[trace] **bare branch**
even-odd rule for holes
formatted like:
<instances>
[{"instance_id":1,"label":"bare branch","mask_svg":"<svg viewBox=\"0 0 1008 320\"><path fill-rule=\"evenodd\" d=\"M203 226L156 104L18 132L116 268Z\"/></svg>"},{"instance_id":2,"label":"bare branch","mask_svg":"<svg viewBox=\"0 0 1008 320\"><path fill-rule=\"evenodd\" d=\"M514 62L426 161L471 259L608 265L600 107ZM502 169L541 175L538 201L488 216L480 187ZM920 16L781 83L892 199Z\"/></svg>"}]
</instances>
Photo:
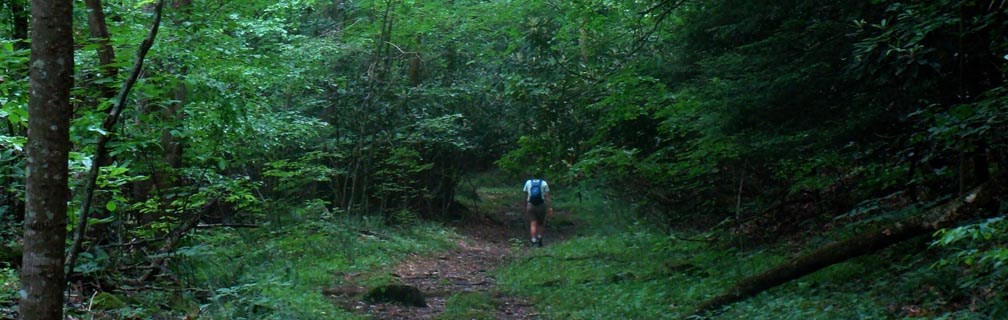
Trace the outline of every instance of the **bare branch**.
<instances>
[{"instance_id":1,"label":"bare branch","mask_svg":"<svg viewBox=\"0 0 1008 320\"><path fill-rule=\"evenodd\" d=\"M107 144L111 139L114 126L118 121L121 113L125 106L127 97L135 84L142 70L146 55L153 44L158 31L162 15L164 0L159 0L155 6L154 19L149 34L143 41L138 49L131 74L121 88L109 113L102 125L102 130L106 132L99 136L93 161L85 183L84 195L78 215L78 222L71 247L68 253L66 268L67 279L71 275L85 235L88 223L88 217L96 186L96 181L107 154Z\"/></svg>"}]
</instances>

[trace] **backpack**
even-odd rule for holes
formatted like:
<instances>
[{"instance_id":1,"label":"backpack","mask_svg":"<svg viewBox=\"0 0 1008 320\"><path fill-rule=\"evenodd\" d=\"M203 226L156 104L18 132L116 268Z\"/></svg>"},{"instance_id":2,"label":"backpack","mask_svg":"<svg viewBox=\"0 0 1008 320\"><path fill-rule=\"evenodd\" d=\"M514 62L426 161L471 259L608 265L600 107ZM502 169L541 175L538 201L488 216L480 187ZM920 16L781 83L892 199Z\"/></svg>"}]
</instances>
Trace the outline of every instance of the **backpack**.
<instances>
[{"instance_id":1,"label":"backpack","mask_svg":"<svg viewBox=\"0 0 1008 320\"><path fill-rule=\"evenodd\" d=\"M531 180L531 185L529 193L530 194L529 198L529 202L534 205L538 205L543 204L544 200L542 192L542 181L538 179Z\"/></svg>"}]
</instances>

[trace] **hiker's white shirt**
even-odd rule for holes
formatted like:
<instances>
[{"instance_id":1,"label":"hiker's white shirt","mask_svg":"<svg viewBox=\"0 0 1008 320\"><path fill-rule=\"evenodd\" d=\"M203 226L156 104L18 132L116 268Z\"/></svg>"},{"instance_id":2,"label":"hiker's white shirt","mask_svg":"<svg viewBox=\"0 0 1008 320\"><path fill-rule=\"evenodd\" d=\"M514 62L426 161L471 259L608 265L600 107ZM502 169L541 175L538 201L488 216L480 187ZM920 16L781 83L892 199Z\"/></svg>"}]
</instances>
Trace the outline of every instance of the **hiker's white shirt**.
<instances>
[{"instance_id":1,"label":"hiker's white shirt","mask_svg":"<svg viewBox=\"0 0 1008 320\"><path fill-rule=\"evenodd\" d=\"M525 191L528 195L530 198L531 194L532 181L531 179L526 181L523 191ZM540 180L541 182L541 190L544 194L549 192L549 188L547 183L546 180Z\"/></svg>"}]
</instances>

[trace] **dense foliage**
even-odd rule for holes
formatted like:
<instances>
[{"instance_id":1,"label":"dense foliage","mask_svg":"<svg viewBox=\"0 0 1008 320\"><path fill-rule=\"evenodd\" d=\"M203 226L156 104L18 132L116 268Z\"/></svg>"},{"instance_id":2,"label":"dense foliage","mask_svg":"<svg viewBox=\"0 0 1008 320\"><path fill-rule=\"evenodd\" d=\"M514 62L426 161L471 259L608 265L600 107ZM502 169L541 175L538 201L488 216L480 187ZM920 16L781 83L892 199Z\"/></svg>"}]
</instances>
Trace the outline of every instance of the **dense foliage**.
<instances>
[{"instance_id":1,"label":"dense foliage","mask_svg":"<svg viewBox=\"0 0 1008 320\"><path fill-rule=\"evenodd\" d=\"M574 102L582 126L592 129L564 146L583 146L571 155L556 155L546 158L570 178L599 177L645 186L630 191L660 207L686 209L672 212L693 212L685 218L708 217L714 221L740 212L753 213L787 204L813 207L783 208L797 214L834 216L851 209L860 201L901 191L912 200L939 198L985 181L1002 165L1004 154L1004 53L1004 7L997 4L951 1L921 3L844 1L724 1L697 3L687 1L661 3L647 12L671 11L648 38L604 37L595 41L641 47L638 58L609 63L622 68L610 74L602 73L579 87L584 100ZM522 148L510 154L516 158L555 149L529 138ZM605 19L598 10L584 19ZM596 74L571 76L569 82ZM684 218L681 213L667 218Z\"/></svg>"},{"instance_id":2,"label":"dense foliage","mask_svg":"<svg viewBox=\"0 0 1008 320\"><path fill-rule=\"evenodd\" d=\"M667 231L684 227L723 232L739 247L796 238L815 245L820 232L836 238L919 214L1004 174L1008 158L1008 6L1002 1L656 0L499 1L333 0L168 1L159 35L116 126L104 127L117 93L131 72L135 52L150 29L155 0L75 2L75 109L71 128L70 233L83 218L90 227L71 279L82 293L109 290L147 281L157 272L183 273L199 263L165 263L176 247L194 248L223 236L184 236L197 227L223 226L273 228L285 233L307 207L320 216L373 216L394 225L411 225L422 219L458 218L470 211L455 199L467 174L497 166L518 177L542 171L556 188L581 186L627 203L640 218ZM0 3L0 238L0 263L13 268L20 264L27 134L29 1L13 0ZM907 249L941 253L935 269L965 278L961 291L987 302L1004 298L995 288L1005 283L1006 242L1003 203L934 236L932 247ZM613 239L639 247L651 260L671 259L680 249L644 249L665 245L660 235ZM108 42L94 32L94 3L99 3L109 35ZM90 209L87 175L101 165ZM106 161L97 161L102 137L110 137ZM217 290L191 272L187 284ZM221 307L234 301L219 292L210 296ZM668 283L647 282L641 286L654 291ZM934 308L956 311L966 306L953 304ZM15 291L4 286L0 298ZM647 299L672 299L659 293ZM235 281L212 285L241 286ZM628 312L651 312L643 306Z\"/></svg>"}]
</instances>

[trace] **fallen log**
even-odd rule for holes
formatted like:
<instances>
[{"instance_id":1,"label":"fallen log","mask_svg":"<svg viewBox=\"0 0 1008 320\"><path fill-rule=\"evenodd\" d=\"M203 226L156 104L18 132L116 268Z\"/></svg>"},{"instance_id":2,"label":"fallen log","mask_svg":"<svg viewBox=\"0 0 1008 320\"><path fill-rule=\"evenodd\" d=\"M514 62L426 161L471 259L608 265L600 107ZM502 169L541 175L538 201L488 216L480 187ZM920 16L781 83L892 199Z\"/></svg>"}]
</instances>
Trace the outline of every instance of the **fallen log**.
<instances>
[{"instance_id":1,"label":"fallen log","mask_svg":"<svg viewBox=\"0 0 1008 320\"><path fill-rule=\"evenodd\" d=\"M701 303L693 313L699 315L742 300L777 286L835 264L876 251L915 237L932 233L940 229L954 226L957 222L970 218L997 214L996 204L995 200L1004 195L1004 179L994 179L970 191L964 196L953 199L920 215L905 221L897 222L880 229L863 233L845 240L832 243L810 253L796 258L754 276L741 280L734 286L721 294Z\"/></svg>"}]
</instances>

